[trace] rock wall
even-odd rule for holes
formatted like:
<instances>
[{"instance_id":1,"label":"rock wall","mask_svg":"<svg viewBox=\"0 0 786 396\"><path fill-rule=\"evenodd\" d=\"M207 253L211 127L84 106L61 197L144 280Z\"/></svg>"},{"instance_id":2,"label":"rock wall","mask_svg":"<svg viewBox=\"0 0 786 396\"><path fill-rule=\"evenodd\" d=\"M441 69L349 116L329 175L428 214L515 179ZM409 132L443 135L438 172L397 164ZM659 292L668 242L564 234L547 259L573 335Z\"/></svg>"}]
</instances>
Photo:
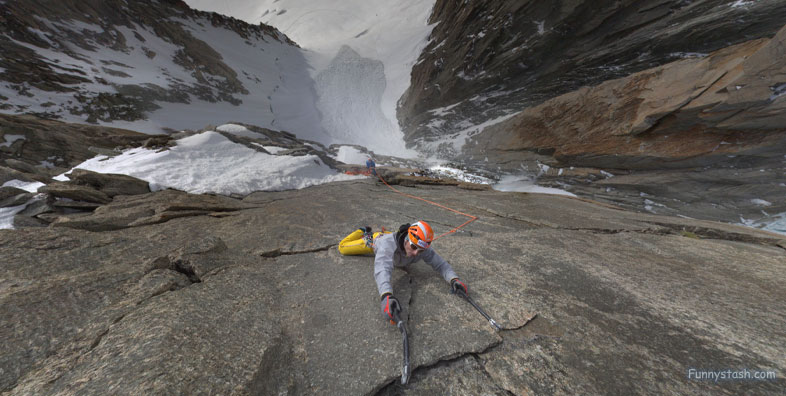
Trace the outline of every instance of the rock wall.
<instances>
[{"instance_id":1,"label":"rock wall","mask_svg":"<svg viewBox=\"0 0 786 396\"><path fill-rule=\"evenodd\" d=\"M488 155L490 159L512 159L519 152L547 153L562 166L581 166L626 169L657 169L704 165L727 160L727 155L739 154L780 156L786 143L786 97L784 87L786 80L786 27L772 39L759 39L716 51L708 55L679 61L590 87L586 87L550 100L538 106L527 108L509 120L487 128L481 133L470 138L465 152L472 156Z\"/></svg>"},{"instance_id":2,"label":"rock wall","mask_svg":"<svg viewBox=\"0 0 786 396\"><path fill-rule=\"evenodd\" d=\"M784 27L773 39L758 39L726 48L701 57L686 59L562 95L524 110L508 120L489 127L468 139L462 158L478 167L496 166L503 171L519 173L525 170L536 176L539 184L562 188L586 197L636 210L755 225L775 221L786 209L783 195L786 190L786 100L783 89L786 78L786 31Z\"/></svg>"},{"instance_id":3,"label":"rock wall","mask_svg":"<svg viewBox=\"0 0 786 396\"><path fill-rule=\"evenodd\" d=\"M680 59L708 53L735 44L773 36L786 20L786 4L780 1L737 2L659 0L637 1L507 1L463 2L438 0L429 23L436 23L430 42L413 68L411 86L400 102L399 119L409 143L450 157L456 153L449 149L422 144L501 116L515 113L586 85L591 86Z\"/></svg>"},{"instance_id":4,"label":"rock wall","mask_svg":"<svg viewBox=\"0 0 786 396\"><path fill-rule=\"evenodd\" d=\"M99 154L117 154L119 149L141 146L147 144L152 147L164 145L170 139L164 135L156 137L122 129L73 124L42 119L32 116L13 116L0 114L0 138L7 142L7 135L20 137L12 143L0 146L0 184L15 179L26 181L36 180L47 183L56 175L65 172L78 164Z\"/></svg>"},{"instance_id":5,"label":"rock wall","mask_svg":"<svg viewBox=\"0 0 786 396\"><path fill-rule=\"evenodd\" d=\"M466 219L418 200L392 197L387 187L367 180L320 185L302 190L251 194L243 200L166 191L117 198L88 217L73 215L73 221L46 228L0 230L0 390L9 395L144 394L215 394L238 395L298 394L435 394L451 388L467 394L589 393L594 394L774 394L783 388L783 381L712 382L686 379L690 367L737 367L784 372L786 368L780 341L784 325L784 239L772 234L724 224L633 213L573 198L417 185L398 189L480 217L477 221L433 243L467 284L474 299L507 330L496 332L468 303L449 293L449 285L424 262L394 273L393 286L403 306L410 337L412 376L410 386L399 386L402 346L399 331L381 317L371 257L339 255L336 243L360 224L393 227L423 216L440 234Z\"/></svg>"}]
</instances>

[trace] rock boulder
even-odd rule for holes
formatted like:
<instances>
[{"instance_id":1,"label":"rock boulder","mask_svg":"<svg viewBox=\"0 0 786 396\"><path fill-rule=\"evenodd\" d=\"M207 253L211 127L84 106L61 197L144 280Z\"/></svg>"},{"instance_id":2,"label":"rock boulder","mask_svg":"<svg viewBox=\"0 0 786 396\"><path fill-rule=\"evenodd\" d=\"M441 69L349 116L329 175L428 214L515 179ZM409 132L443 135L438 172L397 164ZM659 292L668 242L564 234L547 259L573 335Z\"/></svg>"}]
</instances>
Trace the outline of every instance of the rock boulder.
<instances>
[{"instance_id":1,"label":"rock boulder","mask_svg":"<svg viewBox=\"0 0 786 396\"><path fill-rule=\"evenodd\" d=\"M0 208L4 207L8 207L21 205L28 201L34 194L30 193L25 190L20 189L13 187L7 187L0 187Z\"/></svg>"},{"instance_id":2,"label":"rock boulder","mask_svg":"<svg viewBox=\"0 0 786 396\"><path fill-rule=\"evenodd\" d=\"M53 182L51 183L39 188L38 192L46 193L58 198L65 198L73 200L103 204L113 201L108 195L92 187L66 182Z\"/></svg>"},{"instance_id":3,"label":"rock boulder","mask_svg":"<svg viewBox=\"0 0 786 396\"><path fill-rule=\"evenodd\" d=\"M82 169L75 169L67 175L73 184L91 187L102 192L112 199L117 195L134 195L150 193L149 183L145 181L129 176L120 174L114 174L98 173Z\"/></svg>"}]
</instances>

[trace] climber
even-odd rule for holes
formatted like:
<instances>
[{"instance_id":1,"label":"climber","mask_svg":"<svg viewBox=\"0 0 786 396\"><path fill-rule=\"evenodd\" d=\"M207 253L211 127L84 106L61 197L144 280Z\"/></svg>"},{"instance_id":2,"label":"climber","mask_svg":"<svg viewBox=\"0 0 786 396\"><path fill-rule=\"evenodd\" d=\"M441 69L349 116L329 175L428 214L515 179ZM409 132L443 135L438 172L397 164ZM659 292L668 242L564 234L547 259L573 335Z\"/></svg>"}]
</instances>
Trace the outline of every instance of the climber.
<instances>
[{"instance_id":1,"label":"climber","mask_svg":"<svg viewBox=\"0 0 786 396\"><path fill-rule=\"evenodd\" d=\"M381 305L382 315L393 323L394 313L401 310L401 305L394 295L390 281L392 272L394 267L405 267L422 259L432 266L446 281L450 282L452 291L456 292L459 288L468 295L468 288L458 277L449 264L429 246L435 237L429 224L424 221L419 221L415 223L402 225L396 233L391 233L383 228L381 232L371 233L371 227L362 227L349 235L341 241L338 248L340 253L344 255L358 255L375 254L374 276L381 299Z\"/></svg>"},{"instance_id":2,"label":"climber","mask_svg":"<svg viewBox=\"0 0 786 396\"><path fill-rule=\"evenodd\" d=\"M369 157L366 162L367 172L375 176L377 175L376 170L376 165L374 160L370 157Z\"/></svg>"}]
</instances>

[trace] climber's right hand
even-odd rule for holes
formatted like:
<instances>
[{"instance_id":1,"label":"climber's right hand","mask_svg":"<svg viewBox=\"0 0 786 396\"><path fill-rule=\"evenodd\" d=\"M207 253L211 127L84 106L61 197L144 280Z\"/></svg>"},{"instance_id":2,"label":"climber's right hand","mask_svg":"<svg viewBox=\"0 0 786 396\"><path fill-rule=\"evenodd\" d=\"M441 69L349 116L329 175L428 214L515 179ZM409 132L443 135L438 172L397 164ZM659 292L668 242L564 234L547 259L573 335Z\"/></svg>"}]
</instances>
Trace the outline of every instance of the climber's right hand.
<instances>
[{"instance_id":1,"label":"climber's right hand","mask_svg":"<svg viewBox=\"0 0 786 396\"><path fill-rule=\"evenodd\" d=\"M381 308L382 314L385 318L389 320L394 324L394 313L397 313L401 311L401 307L399 302L393 294L388 292L383 294L381 298Z\"/></svg>"}]
</instances>

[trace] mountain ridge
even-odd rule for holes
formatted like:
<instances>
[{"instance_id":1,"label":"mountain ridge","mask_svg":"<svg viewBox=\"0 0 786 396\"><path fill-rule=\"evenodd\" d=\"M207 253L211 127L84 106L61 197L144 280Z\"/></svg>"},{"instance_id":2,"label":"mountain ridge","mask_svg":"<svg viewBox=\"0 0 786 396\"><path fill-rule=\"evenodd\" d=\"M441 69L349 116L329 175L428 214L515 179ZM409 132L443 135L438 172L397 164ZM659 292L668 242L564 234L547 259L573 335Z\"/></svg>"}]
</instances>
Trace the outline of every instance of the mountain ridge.
<instances>
[{"instance_id":1,"label":"mountain ridge","mask_svg":"<svg viewBox=\"0 0 786 396\"><path fill-rule=\"evenodd\" d=\"M43 1L7 2L1 7L4 22L0 37L7 54L0 59L0 94L7 99L1 108L5 113L25 113L67 121L120 126L150 133L203 128L209 119L199 114L210 113L214 122L222 116L267 127L296 129L299 133L325 141L314 104L302 100L311 89L305 63L295 43L276 29L266 25L253 25L217 14L193 10L181 1L145 3L116 0L112 2L88 2L68 1L56 3Z\"/></svg>"}]
</instances>

